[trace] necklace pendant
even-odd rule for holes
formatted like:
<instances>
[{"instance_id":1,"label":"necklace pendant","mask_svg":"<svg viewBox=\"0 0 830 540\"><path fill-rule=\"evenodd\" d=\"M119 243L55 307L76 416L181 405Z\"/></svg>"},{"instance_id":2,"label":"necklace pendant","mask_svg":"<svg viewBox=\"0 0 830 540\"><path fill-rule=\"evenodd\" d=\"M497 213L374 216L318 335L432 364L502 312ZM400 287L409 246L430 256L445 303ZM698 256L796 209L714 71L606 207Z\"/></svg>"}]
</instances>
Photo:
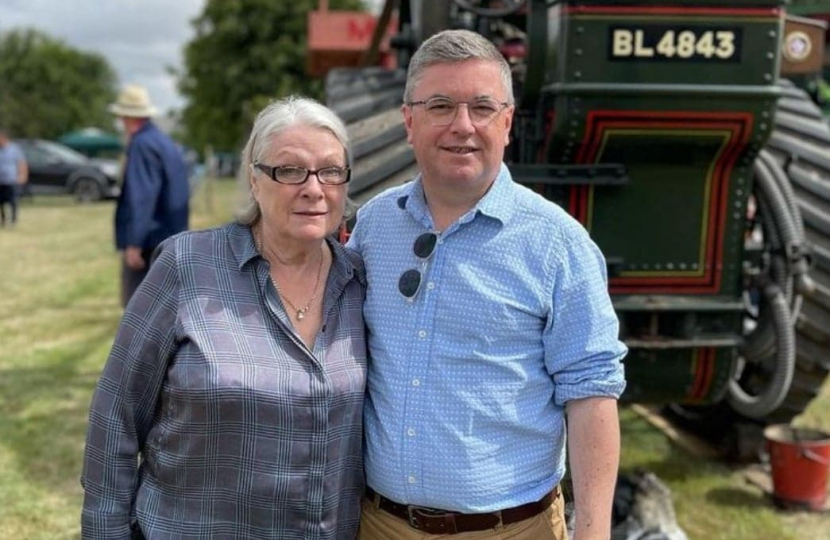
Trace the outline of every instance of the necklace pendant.
<instances>
[{"instance_id":1,"label":"necklace pendant","mask_svg":"<svg viewBox=\"0 0 830 540\"><path fill-rule=\"evenodd\" d=\"M301 310L297 310L297 314L296 315L297 320L303 320L305 317L305 310L303 309L299 309Z\"/></svg>"}]
</instances>

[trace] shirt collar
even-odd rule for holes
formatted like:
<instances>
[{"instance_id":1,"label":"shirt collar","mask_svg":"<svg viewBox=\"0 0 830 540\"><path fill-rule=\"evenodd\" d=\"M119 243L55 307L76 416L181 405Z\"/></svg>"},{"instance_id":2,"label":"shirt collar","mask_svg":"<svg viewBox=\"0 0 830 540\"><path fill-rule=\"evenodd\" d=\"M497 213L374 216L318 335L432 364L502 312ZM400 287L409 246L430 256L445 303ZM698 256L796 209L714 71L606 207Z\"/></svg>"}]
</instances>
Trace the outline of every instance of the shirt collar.
<instances>
[{"instance_id":1,"label":"shirt collar","mask_svg":"<svg viewBox=\"0 0 830 540\"><path fill-rule=\"evenodd\" d=\"M153 124L152 120L148 119L143 123L135 133L133 136L148 130L154 127Z\"/></svg>"},{"instance_id":2,"label":"shirt collar","mask_svg":"<svg viewBox=\"0 0 830 540\"><path fill-rule=\"evenodd\" d=\"M513 189L514 183L508 167L502 163L498 174L493 184L486 194L478 201L473 210L497 220L504 224L511 218L515 210ZM409 211L413 216L422 221L428 217L429 213L422 184L422 175L418 174L416 178L406 186L397 200L397 204L400 209Z\"/></svg>"},{"instance_id":3,"label":"shirt collar","mask_svg":"<svg viewBox=\"0 0 830 540\"><path fill-rule=\"evenodd\" d=\"M514 183L508 167L502 163L498 174L493 184L486 194L478 203L476 207L481 213L496 219L503 224L507 223L512 216L515 210Z\"/></svg>"},{"instance_id":4,"label":"shirt collar","mask_svg":"<svg viewBox=\"0 0 830 540\"><path fill-rule=\"evenodd\" d=\"M238 268L241 270L248 262L259 255L249 226L234 223L230 225L229 240L231 250L236 260Z\"/></svg>"},{"instance_id":5,"label":"shirt collar","mask_svg":"<svg viewBox=\"0 0 830 540\"><path fill-rule=\"evenodd\" d=\"M365 271L361 258L353 251L349 250L332 237L327 237L326 241L331 249L333 256L332 269L342 280L346 281L356 278L361 284L366 285ZM255 244L250 226L235 223L231 225L229 236L230 247L240 270L251 261L260 256Z\"/></svg>"},{"instance_id":6,"label":"shirt collar","mask_svg":"<svg viewBox=\"0 0 830 540\"><path fill-rule=\"evenodd\" d=\"M420 172L413 181L405 185L401 195L398 197L397 202L399 208L408 212L418 221L425 224L431 222L431 219L425 197L422 180L422 175Z\"/></svg>"},{"instance_id":7,"label":"shirt collar","mask_svg":"<svg viewBox=\"0 0 830 540\"><path fill-rule=\"evenodd\" d=\"M352 279L357 279L364 287L367 283L365 270L362 259L357 252L346 247L342 244L333 236L328 236L326 240L333 254L333 261L332 268L343 281L348 281Z\"/></svg>"}]
</instances>

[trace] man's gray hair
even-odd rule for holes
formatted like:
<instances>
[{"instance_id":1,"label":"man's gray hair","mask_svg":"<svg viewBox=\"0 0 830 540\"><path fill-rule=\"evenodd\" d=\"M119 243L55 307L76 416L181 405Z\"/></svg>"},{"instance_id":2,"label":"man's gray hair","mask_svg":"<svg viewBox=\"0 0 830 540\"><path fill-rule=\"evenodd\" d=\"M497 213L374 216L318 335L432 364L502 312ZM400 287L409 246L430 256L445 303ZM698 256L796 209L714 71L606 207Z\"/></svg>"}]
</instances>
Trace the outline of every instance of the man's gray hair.
<instances>
[{"instance_id":1,"label":"man's gray hair","mask_svg":"<svg viewBox=\"0 0 830 540\"><path fill-rule=\"evenodd\" d=\"M412 57L408 68L404 99L406 103L413 101L413 93L422 76L425 69L431 65L439 63L454 63L469 60L483 60L496 62L500 68L503 85L507 93L507 102L513 104L514 100L512 78L510 67L504 57L491 42L479 34L466 30L445 30L432 36L423 43Z\"/></svg>"},{"instance_id":2,"label":"man's gray hair","mask_svg":"<svg viewBox=\"0 0 830 540\"><path fill-rule=\"evenodd\" d=\"M257 115L249 138L242 152L240 168L238 174L238 179L245 201L241 210L237 215L237 221L241 224L250 226L257 222L261 216L261 210L251 191L250 175L255 173L253 164L263 159L269 148L271 139L289 129L298 125L313 128L321 128L330 131L345 149L346 165L351 166L351 156L347 131L343 122L335 113L325 106L310 98L293 95L286 98L273 101Z\"/></svg>"}]
</instances>

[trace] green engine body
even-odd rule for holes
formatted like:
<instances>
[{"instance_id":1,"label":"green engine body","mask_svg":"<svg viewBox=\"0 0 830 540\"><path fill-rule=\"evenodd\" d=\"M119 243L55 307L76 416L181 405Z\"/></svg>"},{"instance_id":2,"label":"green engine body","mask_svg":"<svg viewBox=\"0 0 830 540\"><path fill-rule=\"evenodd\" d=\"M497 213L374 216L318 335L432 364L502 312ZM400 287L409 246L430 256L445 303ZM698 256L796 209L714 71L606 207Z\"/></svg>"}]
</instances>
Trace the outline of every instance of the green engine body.
<instances>
[{"instance_id":1,"label":"green engine body","mask_svg":"<svg viewBox=\"0 0 830 540\"><path fill-rule=\"evenodd\" d=\"M603 166L600 181L577 186L541 186L541 191L567 208L587 228L608 259L610 288L631 351L625 363L630 384L626 398L637 401L677 400L696 404L720 401L727 393L743 331L744 249L747 205L752 189L754 159L768 137L778 95L777 79L783 12L778 2L736 1L707 5L621 5L617 2L569 3L549 12L546 41L556 46L545 51L545 77L537 94L540 108L555 111L543 146L546 163ZM610 182L620 170L625 170L626 182Z\"/></svg>"}]
</instances>

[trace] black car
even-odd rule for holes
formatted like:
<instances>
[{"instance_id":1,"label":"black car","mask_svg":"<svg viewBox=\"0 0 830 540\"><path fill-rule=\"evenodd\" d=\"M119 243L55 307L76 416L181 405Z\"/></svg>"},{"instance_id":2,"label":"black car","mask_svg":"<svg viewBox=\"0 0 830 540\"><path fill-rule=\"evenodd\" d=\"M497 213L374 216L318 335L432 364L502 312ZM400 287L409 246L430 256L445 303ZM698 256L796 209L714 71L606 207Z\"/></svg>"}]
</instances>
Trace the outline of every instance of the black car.
<instances>
[{"instance_id":1,"label":"black car","mask_svg":"<svg viewBox=\"0 0 830 540\"><path fill-rule=\"evenodd\" d=\"M31 194L64 193L73 194L79 202L87 202L117 197L120 191L119 180L119 163L114 160L91 159L66 146L56 142L38 139L19 139L15 141L23 151L27 159L29 170L29 180L25 190Z\"/></svg>"}]
</instances>

